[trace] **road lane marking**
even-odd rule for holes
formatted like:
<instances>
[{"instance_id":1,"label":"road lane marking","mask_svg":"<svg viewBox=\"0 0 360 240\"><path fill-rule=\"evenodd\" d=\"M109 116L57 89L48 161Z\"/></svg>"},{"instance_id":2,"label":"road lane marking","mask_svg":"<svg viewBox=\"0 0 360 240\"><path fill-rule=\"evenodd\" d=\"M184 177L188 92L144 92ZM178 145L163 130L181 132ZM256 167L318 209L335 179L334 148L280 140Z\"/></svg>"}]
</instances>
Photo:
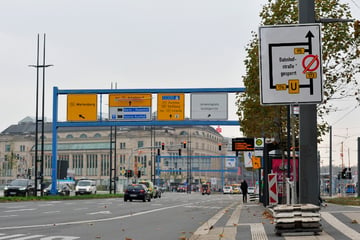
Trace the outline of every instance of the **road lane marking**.
<instances>
[{"instance_id":1,"label":"road lane marking","mask_svg":"<svg viewBox=\"0 0 360 240\"><path fill-rule=\"evenodd\" d=\"M187 206L194 203L188 203L186 204L182 204L165 207L141 212L133 213L121 216L114 217L108 218L97 219L87 220L82 220L70 222L63 222L55 223L57 222L52 223L33 225L12 226L10 226L0 227L0 230L18 229L33 228L47 227L62 226L80 224L88 223L103 222L117 220L128 218L130 217L144 215L150 213L157 212L170 209Z\"/></svg>"},{"instance_id":2,"label":"road lane marking","mask_svg":"<svg viewBox=\"0 0 360 240\"><path fill-rule=\"evenodd\" d=\"M234 226L238 225L240 217L241 210L243 205L241 204L239 204L233 212L230 218L226 224L226 226Z\"/></svg>"},{"instance_id":3,"label":"road lane marking","mask_svg":"<svg viewBox=\"0 0 360 240\"><path fill-rule=\"evenodd\" d=\"M37 209L31 208L27 209L21 209L7 210L3 212L9 212L7 213L12 212L16 212L29 211L33 211Z\"/></svg>"},{"instance_id":4,"label":"road lane marking","mask_svg":"<svg viewBox=\"0 0 360 240\"><path fill-rule=\"evenodd\" d=\"M328 212L322 212L321 215L322 218L339 231L351 239L360 239L360 233L357 232L340 221L331 214Z\"/></svg>"}]
</instances>

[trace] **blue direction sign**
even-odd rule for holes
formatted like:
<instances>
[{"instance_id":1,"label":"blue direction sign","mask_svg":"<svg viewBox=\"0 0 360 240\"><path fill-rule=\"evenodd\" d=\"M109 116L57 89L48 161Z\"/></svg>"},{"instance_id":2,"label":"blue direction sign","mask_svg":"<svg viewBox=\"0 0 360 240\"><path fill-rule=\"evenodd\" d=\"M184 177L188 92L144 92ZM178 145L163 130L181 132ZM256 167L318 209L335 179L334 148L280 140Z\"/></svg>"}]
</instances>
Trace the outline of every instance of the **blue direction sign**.
<instances>
[{"instance_id":1,"label":"blue direction sign","mask_svg":"<svg viewBox=\"0 0 360 240\"><path fill-rule=\"evenodd\" d=\"M144 120L151 120L151 107L110 107L110 120L121 120L134 121L139 120L143 121Z\"/></svg>"}]
</instances>

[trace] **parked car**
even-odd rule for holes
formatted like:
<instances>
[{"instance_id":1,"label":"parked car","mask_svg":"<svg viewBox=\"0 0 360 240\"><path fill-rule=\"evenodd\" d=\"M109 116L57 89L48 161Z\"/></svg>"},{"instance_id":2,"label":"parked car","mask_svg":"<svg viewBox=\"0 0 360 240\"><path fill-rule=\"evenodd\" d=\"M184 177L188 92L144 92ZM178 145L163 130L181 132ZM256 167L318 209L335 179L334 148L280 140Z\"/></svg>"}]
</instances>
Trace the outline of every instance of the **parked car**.
<instances>
[{"instance_id":1,"label":"parked car","mask_svg":"<svg viewBox=\"0 0 360 240\"><path fill-rule=\"evenodd\" d=\"M162 193L161 188L155 185L154 188L154 198L161 198Z\"/></svg>"},{"instance_id":2,"label":"parked car","mask_svg":"<svg viewBox=\"0 0 360 240\"><path fill-rule=\"evenodd\" d=\"M128 185L125 191L124 196L124 200L126 203L129 199L131 201L135 199L136 200L141 200L144 202L147 200L149 202L151 201L151 197L150 192L147 187L143 184L130 184L132 185Z\"/></svg>"},{"instance_id":3,"label":"parked car","mask_svg":"<svg viewBox=\"0 0 360 240\"><path fill-rule=\"evenodd\" d=\"M223 194L233 194L233 190L232 186L224 186L223 189Z\"/></svg>"},{"instance_id":4,"label":"parked car","mask_svg":"<svg viewBox=\"0 0 360 240\"><path fill-rule=\"evenodd\" d=\"M4 195L5 197L12 196L31 196L35 195L35 188L34 181L30 179L16 179L14 180L4 187Z\"/></svg>"},{"instance_id":5,"label":"parked car","mask_svg":"<svg viewBox=\"0 0 360 240\"><path fill-rule=\"evenodd\" d=\"M95 181L91 180L79 180L75 188L75 195L90 194L96 194L96 192L97 190Z\"/></svg>"},{"instance_id":6,"label":"parked car","mask_svg":"<svg viewBox=\"0 0 360 240\"><path fill-rule=\"evenodd\" d=\"M139 181L139 184L144 184L146 186L150 193L151 198L154 198L155 195L154 190L154 186L153 182L152 182L148 180L143 180Z\"/></svg>"},{"instance_id":7,"label":"parked car","mask_svg":"<svg viewBox=\"0 0 360 240\"><path fill-rule=\"evenodd\" d=\"M58 183L57 186L57 191L59 195L64 196L70 196L71 191L71 187L66 183ZM43 190L45 196L46 195L50 195L51 190L52 186L52 184L51 183L48 187Z\"/></svg>"},{"instance_id":8,"label":"parked car","mask_svg":"<svg viewBox=\"0 0 360 240\"><path fill-rule=\"evenodd\" d=\"M241 190L240 187L236 187L238 186L234 187L233 188L233 194L241 194Z\"/></svg>"}]
</instances>

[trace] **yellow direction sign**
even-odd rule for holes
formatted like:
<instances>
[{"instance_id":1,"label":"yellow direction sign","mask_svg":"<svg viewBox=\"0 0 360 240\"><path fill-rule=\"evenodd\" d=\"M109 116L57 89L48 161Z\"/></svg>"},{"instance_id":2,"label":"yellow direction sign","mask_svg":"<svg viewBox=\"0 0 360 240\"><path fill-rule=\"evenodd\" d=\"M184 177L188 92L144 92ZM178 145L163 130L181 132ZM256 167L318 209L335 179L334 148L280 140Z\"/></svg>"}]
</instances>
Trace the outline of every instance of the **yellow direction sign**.
<instances>
[{"instance_id":1,"label":"yellow direction sign","mask_svg":"<svg viewBox=\"0 0 360 240\"><path fill-rule=\"evenodd\" d=\"M151 107L152 103L152 94L110 94L109 97L109 107Z\"/></svg>"},{"instance_id":2,"label":"yellow direction sign","mask_svg":"<svg viewBox=\"0 0 360 240\"><path fill-rule=\"evenodd\" d=\"M67 121L97 121L97 94L68 94L67 97Z\"/></svg>"},{"instance_id":3,"label":"yellow direction sign","mask_svg":"<svg viewBox=\"0 0 360 240\"><path fill-rule=\"evenodd\" d=\"M157 97L157 119L160 120L184 120L184 106L185 98L183 93L167 93L165 94L158 94Z\"/></svg>"}]
</instances>

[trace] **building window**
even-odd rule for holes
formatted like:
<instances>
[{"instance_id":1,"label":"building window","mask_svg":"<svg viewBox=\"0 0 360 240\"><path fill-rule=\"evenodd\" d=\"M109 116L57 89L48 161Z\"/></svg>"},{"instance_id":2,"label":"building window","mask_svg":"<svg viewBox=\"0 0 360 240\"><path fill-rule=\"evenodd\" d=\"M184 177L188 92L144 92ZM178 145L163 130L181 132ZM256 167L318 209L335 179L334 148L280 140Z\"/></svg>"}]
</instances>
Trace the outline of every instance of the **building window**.
<instances>
[{"instance_id":1,"label":"building window","mask_svg":"<svg viewBox=\"0 0 360 240\"><path fill-rule=\"evenodd\" d=\"M137 145L138 147L139 148L144 147L144 141L138 141Z\"/></svg>"},{"instance_id":2,"label":"building window","mask_svg":"<svg viewBox=\"0 0 360 240\"><path fill-rule=\"evenodd\" d=\"M66 137L66 139L70 139L74 138L72 134L68 134Z\"/></svg>"},{"instance_id":3,"label":"building window","mask_svg":"<svg viewBox=\"0 0 360 240\"><path fill-rule=\"evenodd\" d=\"M124 154L120 154L122 155L119 155L119 160L120 164L124 165L125 163L126 165L126 158Z\"/></svg>"},{"instance_id":4,"label":"building window","mask_svg":"<svg viewBox=\"0 0 360 240\"><path fill-rule=\"evenodd\" d=\"M101 138L101 134L100 133L96 133L94 136L94 138Z\"/></svg>"},{"instance_id":5,"label":"building window","mask_svg":"<svg viewBox=\"0 0 360 240\"><path fill-rule=\"evenodd\" d=\"M86 155L86 164L87 162L86 175L89 176L96 176L97 174L98 163L97 160L97 155L95 154L90 154Z\"/></svg>"},{"instance_id":6,"label":"building window","mask_svg":"<svg viewBox=\"0 0 360 240\"><path fill-rule=\"evenodd\" d=\"M11 150L11 145L7 144L5 146L5 152L10 152Z\"/></svg>"},{"instance_id":7,"label":"building window","mask_svg":"<svg viewBox=\"0 0 360 240\"><path fill-rule=\"evenodd\" d=\"M85 139L83 138L87 138L87 135L86 134L82 134L81 133L80 138Z\"/></svg>"},{"instance_id":8,"label":"building window","mask_svg":"<svg viewBox=\"0 0 360 240\"><path fill-rule=\"evenodd\" d=\"M46 154L45 156L44 154L44 176L51 176L52 164L51 165L52 159L51 155Z\"/></svg>"},{"instance_id":9,"label":"building window","mask_svg":"<svg viewBox=\"0 0 360 240\"><path fill-rule=\"evenodd\" d=\"M82 176L83 174L83 155L81 154L77 154L72 156L72 166L75 171L75 176Z\"/></svg>"},{"instance_id":10,"label":"building window","mask_svg":"<svg viewBox=\"0 0 360 240\"><path fill-rule=\"evenodd\" d=\"M20 145L20 152L25 152L25 145Z\"/></svg>"},{"instance_id":11,"label":"building window","mask_svg":"<svg viewBox=\"0 0 360 240\"><path fill-rule=\"evenodd\" d=\"M126 147L126 143L124 142L120 142L120 149L125 149Z\"/></svg>"},{"instance_id":12,"label":"building window","mask_svg":"<svg viewBox=\"0 0 360 240\"><path fill-rule=\"evenodd\" d=\"M110 166L110 160L109 158L111 157L107 154L101 154L101 164L100 175L103 176L109 176Z\"/></svg>"}]
</instances>

